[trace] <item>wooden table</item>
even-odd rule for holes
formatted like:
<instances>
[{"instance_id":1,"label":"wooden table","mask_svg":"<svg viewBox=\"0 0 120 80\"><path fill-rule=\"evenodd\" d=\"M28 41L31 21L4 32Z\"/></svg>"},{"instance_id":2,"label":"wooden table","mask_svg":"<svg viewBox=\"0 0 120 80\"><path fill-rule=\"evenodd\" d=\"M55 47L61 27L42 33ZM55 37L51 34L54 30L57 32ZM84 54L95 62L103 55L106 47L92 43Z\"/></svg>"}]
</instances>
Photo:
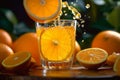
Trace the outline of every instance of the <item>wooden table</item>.
<instances>
[{"instance_id":1,"label":"wooden table","mask_svg":"<svg viewBox=\"0 0 120 80\"><path fill-rule=\"evenodd\" d=\"M66 79L70 80L74 80L72 79L77 80L95 80L93 79L102 80L100 79L105 80L120 80L120 77L115 75L117 74L111 69L113 68L107 67L101 67L100 69L96 70L88 70L83 67L74 67L70 70L46 70L48 71L37 68L38 69L32 69L28 72L23 74L13 74L1 73L0 76L0 80L62 80L60 79L64 80L68 80Z\"/></svg>"}]
</instances>

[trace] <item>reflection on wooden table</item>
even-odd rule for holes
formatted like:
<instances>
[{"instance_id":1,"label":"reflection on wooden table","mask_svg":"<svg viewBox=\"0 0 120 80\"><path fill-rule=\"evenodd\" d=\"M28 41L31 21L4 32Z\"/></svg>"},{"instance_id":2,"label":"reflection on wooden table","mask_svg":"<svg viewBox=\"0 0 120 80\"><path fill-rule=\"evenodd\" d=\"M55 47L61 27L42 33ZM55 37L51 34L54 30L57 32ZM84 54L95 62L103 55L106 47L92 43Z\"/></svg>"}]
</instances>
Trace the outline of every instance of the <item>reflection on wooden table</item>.
<instances>
[{"instance_id":1,"label":"reflection on wooden table","mask_svg":"<svg viewBox=\"0 0 120 80\"><path fill-rule=\"evenodd\" d=\"M119 79L120 77L116 76L115 72L109 67L102 67L97 70L88 70L83 67L76 67L78 66L74 67L70 70L43 70L40 68L32 69L28 72L23 74L6 74L8 73L2 74L1 72L0 76L0 80L52 80L50 79L54 80L65 79L63 80L70 79L68 80L77 79L83 80L86 79L88 80L89 79L103 79L108 80L106 79L113 80L114 80L114 78L116 79L117 78Z\"/></svg>"}]
</instances>

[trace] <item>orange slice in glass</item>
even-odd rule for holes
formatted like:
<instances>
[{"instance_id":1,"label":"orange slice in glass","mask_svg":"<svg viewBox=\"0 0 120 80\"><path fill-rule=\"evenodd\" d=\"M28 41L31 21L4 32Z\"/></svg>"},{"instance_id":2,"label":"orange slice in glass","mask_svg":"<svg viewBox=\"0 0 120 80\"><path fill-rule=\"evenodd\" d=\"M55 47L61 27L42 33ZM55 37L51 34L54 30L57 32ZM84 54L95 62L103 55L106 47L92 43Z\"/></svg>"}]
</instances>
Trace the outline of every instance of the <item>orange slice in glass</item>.
<instances>
[{"instance_id":1,"label":"orange slice in glass","mask_svg":"<svg viewBox=\"0 0 120 80\"><path fill-rule=\"evenodd\" d=\"M58 26L56 27L49 28L44 31L41 36L41 42L40 40L41 46L41 51L42 55L46 60L51 61L62 61L68 58L69 56L70 58L72 47L72 40L71 36L65 28Z\"/></svg>"},{"instance_id":2,"label":"orange slice in glass","mask_svg":"<svg viewBox=\"0 0 120 80\"><path fill-rule=\"evenodd\" d=\"M87 49L81 50L81 51L77 53L76 58L80 64L81 64L85 67L89 69L96 69L103 65L103 64L106 60L108 56L108 53L104 50L100 48L89 48Z\"/></svg>"},{"instance_id":3,"label":"orange slice in glass","mask_svg":"<svg viewBox=\"0 0 120 80\"><path fill-rule=\"evenodd\" d=\"M27 68L27 67L30 62L31 58L31 54L28 52L18 52L13 55L11 55L4 59L2 62L3 67L7 69L8 70L13 70L13 71L21 69L21 70Z\"/></svg>"},{"instance_id":4,"label":"orange slice in glass","mask_svg":"<svg viewBox=\"0 0 120 80\"><path fill-rule=\"evenodd\" d=\"M30 18L34 20L35 21L42 23L45 23L53 20L58 17L58 14L59 16L61 11L62 5L62 0L24 0L23 3L25 9Z\"/></svg>"}]
</instances>

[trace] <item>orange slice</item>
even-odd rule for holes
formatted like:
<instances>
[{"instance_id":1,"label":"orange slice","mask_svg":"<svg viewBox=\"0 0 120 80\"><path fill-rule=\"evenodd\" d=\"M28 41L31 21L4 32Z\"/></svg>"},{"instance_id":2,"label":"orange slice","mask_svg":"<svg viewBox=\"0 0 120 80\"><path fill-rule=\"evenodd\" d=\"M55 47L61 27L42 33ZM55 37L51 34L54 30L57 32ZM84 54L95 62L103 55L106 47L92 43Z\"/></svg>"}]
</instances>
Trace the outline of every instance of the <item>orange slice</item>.
<instances>
[{"instance_id":1,"label":"orange slice","mask_svg":"<svg viewBox=\"0 0 120 80\"><path fill-rule=\"evenodd\" d=\"M13 55L11 55L4 59L2 63L3 67L8 70L13 70L13 71L21 69L25 69L26 68L27 70L27 67L31 59L31 54L27 52L18 52Z\"/></svg>"},{"instance_id":2,"label":"orange slice","mask_svg":"<svg viewBox=\"0 0 120 80\"><path fill-rule=\"evenodd\" d=\"M56 27L49 28L44 31L41 36L41 42L40 40L41 44L41 51L42 55L46 60L51 61L62 61L68 58L69 56L70 58L72 47L72 41L71 36L65 28L58 26Z\"/></svg>"},{"instance_id":3,"label":"orange slice","mask_svg":"<svg viewBox=\"0 0 120 80\"><path fill-rule=\"evenodd\" d=\"M24 0L23 5L24 3L24 7L26 11L29 16L29 17L35 21L42 23L44 23L54 20L56 18L57 18L61 11L62 5L62 0Z\"/></svg>"},{"instance_id":4,"label":"orange slice","mask_svg":"<svg viewBox=\"0 0 120 80\"><path fill-rule=\"evenodd\" d=\"M96 69L100 67L106 60L108 56L108 54L105 50L98 48L90 48L82 50L81 51L77 53L76 58L83 66L89 69Z\"/></svg>"}]
</instances>

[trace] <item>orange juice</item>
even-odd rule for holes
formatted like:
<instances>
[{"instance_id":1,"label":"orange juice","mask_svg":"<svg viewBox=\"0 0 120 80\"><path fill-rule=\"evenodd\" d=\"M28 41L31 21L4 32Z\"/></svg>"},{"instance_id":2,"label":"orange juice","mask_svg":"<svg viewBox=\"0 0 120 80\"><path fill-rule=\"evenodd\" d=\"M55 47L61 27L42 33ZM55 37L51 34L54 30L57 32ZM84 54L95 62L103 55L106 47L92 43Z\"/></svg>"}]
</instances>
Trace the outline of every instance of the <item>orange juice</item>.
<instances>
[{"instance_id":1,"label":"orange juice","mask_svg":"<svg viewBox=\"0 0 120 80\"><path fill-rule=\"evenodd\" d=\"M51 24L50 22L49 26L47 25L48 26L44 25L41 25L37 23L36 31L38 36L38 41L40 52L42 66L46 69L69 69L71 67L73 60L73 55L74 57L73 53L75 44L75 40L76 26L76 21L74 20L61 20L60 25L59 23Z\"/></svg>"}]
</instances>

